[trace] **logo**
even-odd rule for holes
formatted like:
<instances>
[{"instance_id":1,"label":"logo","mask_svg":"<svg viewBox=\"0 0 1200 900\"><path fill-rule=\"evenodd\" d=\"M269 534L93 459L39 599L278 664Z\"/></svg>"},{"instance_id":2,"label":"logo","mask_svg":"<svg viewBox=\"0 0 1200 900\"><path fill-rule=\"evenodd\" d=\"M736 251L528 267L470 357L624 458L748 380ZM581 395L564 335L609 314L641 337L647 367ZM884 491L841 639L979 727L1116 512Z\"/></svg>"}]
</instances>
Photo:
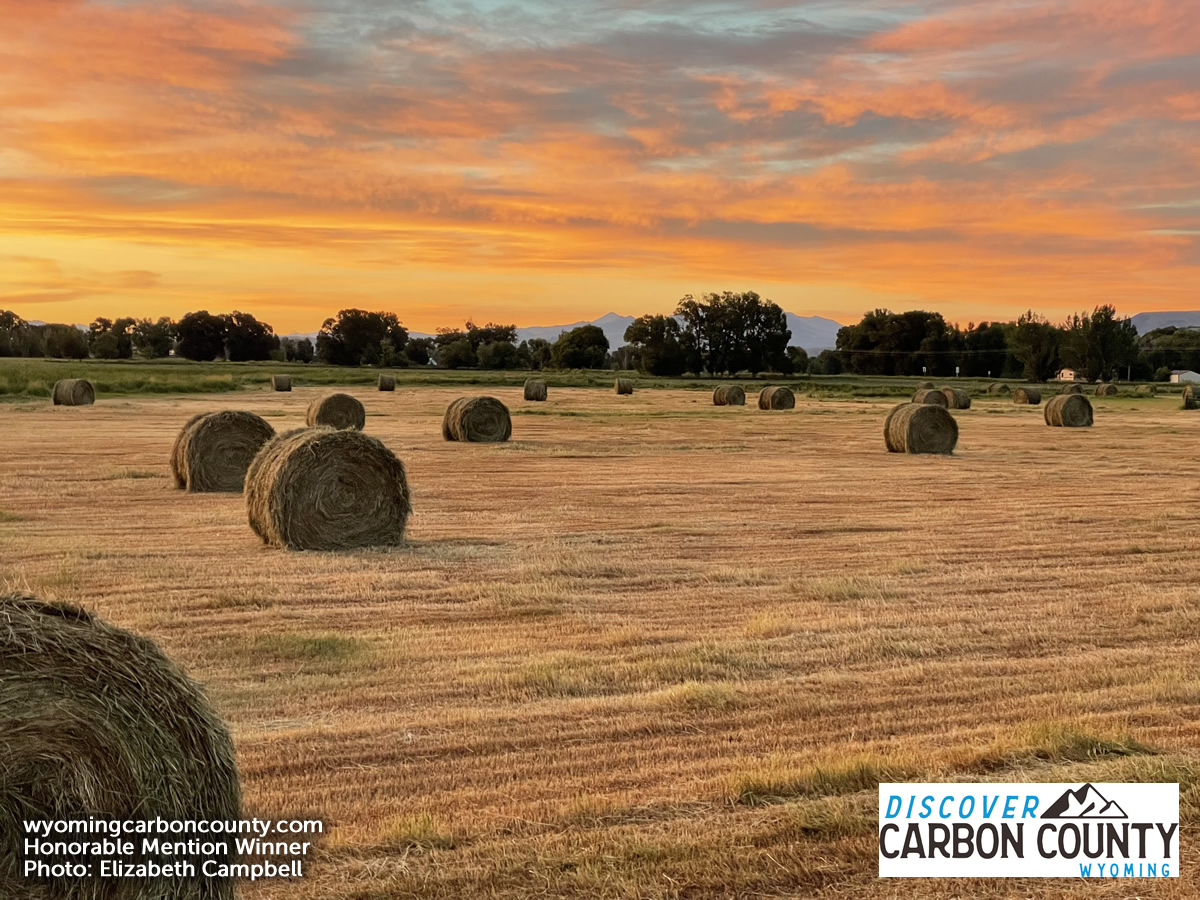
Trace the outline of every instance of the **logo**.
<instances>
[{"instance_id":1,"label":"logo","mask_svg":"<svg viewBox=\"0 0 1200 900\"><path fill-rule=\"evenodd\" d=\"M879 873L881 877L1064 877L1106 880L1125 878L1165 878L1178 876L1178 784L1059 784L883 783L879 795Z\"/></svg>"}]
</instances>

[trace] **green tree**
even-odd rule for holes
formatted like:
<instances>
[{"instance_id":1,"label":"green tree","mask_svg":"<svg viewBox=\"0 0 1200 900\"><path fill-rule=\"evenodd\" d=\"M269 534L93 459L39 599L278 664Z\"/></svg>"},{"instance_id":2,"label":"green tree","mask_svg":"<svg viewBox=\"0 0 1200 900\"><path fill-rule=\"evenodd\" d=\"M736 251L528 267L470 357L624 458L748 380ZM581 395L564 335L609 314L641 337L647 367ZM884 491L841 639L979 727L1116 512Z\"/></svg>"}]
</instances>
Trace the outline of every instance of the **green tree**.
<instances>
[{"instance_id":1,"label":"green tree","mask_svg":"<svg viewBox=\"0 0 1200 900\"><path fill-rule=\"evenodd\" d=\"M89 351L86 334L73 325L63 324L48 324L41 329L45 356L52 358L85 359L88 357Z\"/></svg>"},{"instance_id":2,"label":"green tree","mask_svg":"<svg viewBox=\"0 0 1200 900\"><path fill-rule=\"evenodd\" d=\"M809 371L810 359L806 350L798 346L789 346L787 349L787 354L792 366L792 371L803 374Z\"/></svg>"},{"instance_id":3,"label":"green tree","mask_svg":"<svg viewBox=\"0 0 1200 900\"><path fill-rule=\"evenodd\" d=\"M1138 345L1143 371L1155 371L1155 380L1167 380L1171 371L1176 370L1200 371L1200 328L1185 328L1168 327L1153 330L1139 337ZM1166 375L1162 378L1157 377L1158 371L1165 371Z\"/></svg>"},{"instance_id":4,"label":"green tree","mask_svg":"<svg viewBox=\"0 0 1200 900\"><path fill-rule=\"evenodd\" d=\"M551 365L552 357L552 344L547 340L540 338L533 338L526 341L522 341L518 349L528 358L528 364L531 369L539 370Z\"/></svg>"},{"instance_id":5,"label":"green tree","mask_svg":"<svg viewBox=\"0 0 1200 900\"><path fill-rule=\"evenodd\" d=\"M169 356L175 336L175 324L169 317L161 317L156 321L142 319L134 323L131 333L132 346L138 354L145 358L164 358Z\"/></svg>"},{"instance_id":6,"label":"green tree","mask_svg":"<svg viewBox=\"0 0 1200 900\"><path fill-rule=\"evenodd\" d=\"M859 323L839 329L836 347L847 370L861 375L914 375L949 376L955 374L956 352L961 350L961 340L956 330L947 324L941 314L922 310L912 310L897 314L885 309L877 309L867 313Z\"/></svg>"},{"instance_id":7,"label":"green tree","mask_svg":"<svg viewBox=\"0 0 1200 900\"><path fill-rule=\"evenodd\" d=\"M108 330L95 335L90 342L90 351L92 356L98 359L119 359L120 348L118 339L112 331Z\"/></svg>"},{"instance_id":8,"label":"green tree","mask_svg":"<svg viewBox=\"0 0 1200 900\"><path fill-rule=\"evenodd\" d=\"M453 369L474 367L477 363L477 356L468 339L464 336L454 341L440 346L437 351L436 360L439 368Z\"/></svg>"},{"instance_id":9,"label":"green tree","mask_svg":"<svg viewBox=\"0 0 1200 900\"><path fill-rule=\"evenodd\" d=\"M410 338L405 345L405 353L411 364L419 367L428 365L434 354L436 345L432 338Z\"/></svg>"},{"instance_id":10,"label":"green tree","mask_svg":"<svg viewBox=\"0 0 1200 900\"><path fill-rule=\"evenodd\" d=\"M811 375L838 375L843 373L844 366L839 352L825 348L811 361L809 369Z\"/></svg>"},{"instance_id":11,"label":"green tree","mask_svg":"<svg viewBox=\"0 0 1200 900\"><path fill-rule=\"evenodd\" d=\"M678 376L686 370L686 356L681 339L682 329L675 317L660 315L643 315L632 322L626 330L624 336L626 343L636 354L638 370L652 375L669 376ZM627 368L632 359L622 359L620 367Z\"/></svg>"},{"instance_id":12,"label":"green tree","mask_svg":"<svg viewBox=\"0 0 1200 900\"><path fill-rule=\"evenodd\" d=\"M179 321L176 329L178 337L177 353L185 358L197 361L210 361L224 358L225 350L226 317L210 314L206 309L184 315Z\"/></svg>"},{"instance_id":13,"label":"green tree","mask_svg":"<svg viewBox=\"0 0 1200 900\"><path fill-rule=\"evenodd\" d=\"M383 362L385 351L384 341L389 339L392 349L405 347L408 339L408 332L400 323L396 315L389 312L370 312L358 309L343 309L333 318L326 319L317 336L316 355L323 362L334 365L354 366L361 365L378 365Z\"/></svg>"},{"instance_id":14,"label":"green tree","mask_svg":"<svg viewBox=\"0 0 1200 900\"><path fill-rule=\"evenodd\" d=\"M1091 316L1077 314L1068 319L1063 331L1062 358L1066 365L1084 373L1088 381L1109 380L1121 377L1138 359L1137 332L1130 318L1118 318L1115 308L1109 304L1095 307Z\"/></svg>"},{"instance_id":15,"label":"green tree","mask_svg":"<svg viewBox=\"0 0 1200 900\"><path fill-rule=\"evenodd\" d=\"M1031 382L1044 382L1052 378L1058 368L1061 332L1043 317L1029 309L1018 319L1015 328L1009 333L1010 352L1022 366L1022 377Z\"/></svg>"},{"instance_id":16,"label":"green tree","mask_svg":"<svg viewBox=\"0 0 1200 900\"><path fill-rule=\"evenodd\" d=\"M236 362L262 360L270 359L272 351L279 348L279 340L270 324L260 322L251 314L235 311L225 317L226 326L225 341L228 360Z\"/></svg>"},{"instance_id":17,"label":"green tree","mask_svg":"<svg viewBox=\"0 0 1200 900\"><path fill-rule=\"evenodd\" d=\"M510 341L501 340L488 342L481 345L476 354L479 367L494 370L507 370L523 368L527 367L521 356L518 348Z\"/></svg>"},{"instance_id":18,"label":"green tree","mask_svg":"<svg viewBox=\"0 0 1200 900\"><path fill-rule=\"evenodd\" d=\"M752 291L737 293L727 291L721 294L711 293L698 297L688 294L679 302L675 314L684 325L680 341L687 368L697 372L706 371L711 375L747 370L754 373L771 368L782 371L788 367L786 349L792 335L786 324L786 316L780 307Z\"/></svg>"},{"instance_id":19,"label":"green tree","mask_svg":"<svg viewBox=\"0 0 1200 900\"><path fill-rule=\"evenodd\" d=\"M597 369L604 368L609 347L609 342L602 329L594 325L584 325L562 333L552 347L552 363L555 368L564 369Z\"/></svg>"}]
</instances>

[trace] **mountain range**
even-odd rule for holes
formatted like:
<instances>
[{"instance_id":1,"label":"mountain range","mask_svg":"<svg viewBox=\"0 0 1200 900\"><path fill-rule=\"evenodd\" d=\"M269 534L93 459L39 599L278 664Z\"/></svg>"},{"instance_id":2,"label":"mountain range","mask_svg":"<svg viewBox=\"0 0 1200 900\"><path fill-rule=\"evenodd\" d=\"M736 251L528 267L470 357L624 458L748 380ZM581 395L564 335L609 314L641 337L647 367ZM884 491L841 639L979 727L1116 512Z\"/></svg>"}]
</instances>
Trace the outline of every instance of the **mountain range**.
<instances>
[{"instance_id":1,"label":"mountain range","mask_svg":"<svg viewBox=\"0 0 1200 900\"><path fill-rule=\"evenodd\" d=\"M610 348L615 349L625 344L624 333L635 317L610 312L594 320L547 326L530 326L517 329L517 342L534 339L543 339L554 343L562 332L586 325L596 325L603 331L608 339ZM803 347L809 354L814 355L825 349L835 348L837 332L843 325L830 319L818 316L801 316L791 313L785 313L788 326L792 334L790 345ZM309 338L315 342L316 333L285 335L293 339ZM433 336L418 332L411 332L410 337L420 338Z\"/></svg>"},{"instance_id":2,"label":"mountain range","mask_svg":"<svg viewBox=\"0 0 1200 900\"><path fill-rule=\"evenodd\" d=\"M1156 329L1165 327L1190 328L1200 327L1200 311L1174 311L1170 312L1147 312L1135 314L1131 320L1140 335Z\"/></svg>"}]
</instances>

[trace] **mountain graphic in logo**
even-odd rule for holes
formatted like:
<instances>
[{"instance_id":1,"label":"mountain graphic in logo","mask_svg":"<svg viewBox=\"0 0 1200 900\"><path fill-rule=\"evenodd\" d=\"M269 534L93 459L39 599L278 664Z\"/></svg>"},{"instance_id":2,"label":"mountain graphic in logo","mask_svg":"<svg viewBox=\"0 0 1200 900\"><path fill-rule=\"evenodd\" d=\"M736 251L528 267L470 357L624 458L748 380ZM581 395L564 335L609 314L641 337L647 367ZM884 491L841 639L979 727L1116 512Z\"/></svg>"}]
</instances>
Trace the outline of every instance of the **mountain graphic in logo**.
<instances>
[{"instance_id":1,"label":"mountain graphic in logo","mask_svg":"<svg viewBox=\"0 0 1200 900\"><path fill-rule=\"evenodd\" d=\"M1040 817L1044 819L1073 818L1106 819L1127 818L1126 812L1115 802L1107 800L1092 784L1088 783L1075 790L1066 790Z\"/></svg>"}]
</instances>

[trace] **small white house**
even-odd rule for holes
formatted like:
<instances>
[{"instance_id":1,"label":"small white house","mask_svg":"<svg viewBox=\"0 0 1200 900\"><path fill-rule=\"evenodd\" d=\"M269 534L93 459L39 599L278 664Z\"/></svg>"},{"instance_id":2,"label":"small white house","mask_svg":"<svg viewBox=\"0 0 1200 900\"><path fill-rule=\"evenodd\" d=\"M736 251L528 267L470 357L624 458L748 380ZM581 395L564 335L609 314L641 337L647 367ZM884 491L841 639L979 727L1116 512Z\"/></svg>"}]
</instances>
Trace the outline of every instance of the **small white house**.
<instances>
[{"instance_id":1,"label":"small white house","mask_svg":"<svg viewBox=\"0 0 1200 900\"><path fill-rule=\"evenodd\" d=\"M1200 383L1200 373L1190 370L1172 370L1168 380L1172 383Z\"/></svg>"},{"instance_id":2,"label":"small white house","mask_svg":"<svg viewBox=\"0 0 1200 900\"><path fill-rule=\"evenodd\" d=\"M1056 376L1056 380L1063 381L1076 381L1076 373L1074 369L1064 368L1059 371Z\"/></svg>"}]
</instances>

